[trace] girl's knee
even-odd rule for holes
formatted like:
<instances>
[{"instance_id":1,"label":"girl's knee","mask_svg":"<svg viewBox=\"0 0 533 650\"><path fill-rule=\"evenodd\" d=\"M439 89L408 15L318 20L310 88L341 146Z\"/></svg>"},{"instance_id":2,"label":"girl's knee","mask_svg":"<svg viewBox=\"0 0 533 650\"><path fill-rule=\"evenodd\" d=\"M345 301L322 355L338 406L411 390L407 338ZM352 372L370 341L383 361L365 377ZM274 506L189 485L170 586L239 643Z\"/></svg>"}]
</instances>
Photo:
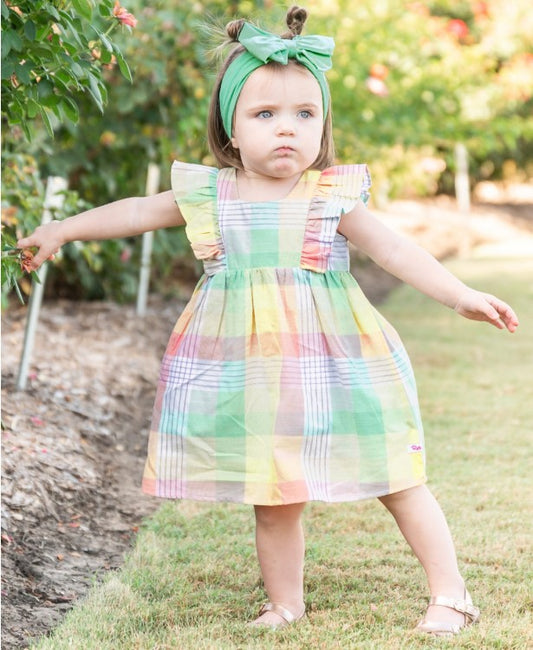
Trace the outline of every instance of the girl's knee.
<instances>
[{"instance_id":1,"label":"girl's knee","mask_svg":"<svg viewBox=\"0 0 533 650\"><path fill-rule=\"evenodd\" d=\"M273 527L290 524L299 520L305 506L305 504L294 504L278 506L254 506L255 512L256 522L263 527Z\"/></svg>"},{"instance_id":2,"label":"girl's knee","mask_svg":"<svg viewBox=\"0 0 533 650\"><path fill-rule=\"evenodd\" d=\"M424 484L379 497L380 502L387 507L414 499L418 499L422 496L426 496L428 493L427 485Z\"/></svg>"}]
</instances>

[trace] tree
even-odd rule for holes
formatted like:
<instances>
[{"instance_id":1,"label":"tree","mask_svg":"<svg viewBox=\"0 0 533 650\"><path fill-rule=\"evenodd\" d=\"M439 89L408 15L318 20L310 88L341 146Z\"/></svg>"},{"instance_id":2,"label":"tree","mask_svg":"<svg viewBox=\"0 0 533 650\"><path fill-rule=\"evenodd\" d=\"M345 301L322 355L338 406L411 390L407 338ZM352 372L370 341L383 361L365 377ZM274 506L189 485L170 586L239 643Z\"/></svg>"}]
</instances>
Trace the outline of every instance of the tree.
<instances>
[{"instance_id":1,"label":"tree","mask_svg":"<svg viewBox=\"0 0 533 650\"><path fill-rule=\"evenodd\" d=\"M32 141L41 124L52 138L56 127L67 122L77 124L79 120L78 96L87 92L101 113L107 100L107 90L103 75L104 68L116 63L125 79L131 81L130 70L118 46L111 39L111 33L120 23L130 30L136 23L135 17L124 9L117 0L99 0L96 13L91 0L21 0L16 4L1 0L2 28L2 130L4 135L2 229L2 296L14 287L21 296L17 282L26 268L31 251L18 251L15 244L21 228L25 231L36 226L41 213L44 190L36 162L29 153L17 153L9 145L22 139ZM67 203L71 208L79 204L76 193L69 192ZM22 285L28 290L27 282Z\"/></svg>"},{"instance_id":2,"label":"tree","mask_svg":"<svg viewBox=\"0 0 533 650\"><path fill-rule=\"evenodd\" d=\"M103 67L116 61L123 76L131 82L130 70L118 46L111 40L111 33L119 23L128 29L136 24L136 19L116 2L113 7L113 0L99 0L96 13L91 0L21 0L16 4L1 0L2 30L2 121L11 127L19 126L29 141L33 135L32 122L39 116L49 135L53 137L54 123L79 122L79 112L76 96L84 92L89 94L101 113L107 100L107 90L103 78Z\"/></svg>"}]
</instances>

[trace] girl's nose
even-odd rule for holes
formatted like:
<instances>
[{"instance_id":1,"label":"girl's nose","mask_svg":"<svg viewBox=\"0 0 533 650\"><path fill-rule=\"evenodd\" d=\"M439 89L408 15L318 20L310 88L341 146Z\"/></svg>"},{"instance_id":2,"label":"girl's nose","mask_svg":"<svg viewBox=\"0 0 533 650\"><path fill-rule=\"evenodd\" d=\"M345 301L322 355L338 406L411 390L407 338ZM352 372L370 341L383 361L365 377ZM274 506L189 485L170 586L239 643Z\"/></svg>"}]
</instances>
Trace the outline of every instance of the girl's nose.
<instances>
[{"instance_id":1,"label":"girl's nose","mask_svg":"<svg viewBox=\"0 0 533 650\"><path fill-rule=\"evenodd\" d=\"M281 118L278 122L276 126L276 133L279 135L290 135L294 134L295 130L294 124L292 120L288 118Z\"/></svg>"}]
</instances>

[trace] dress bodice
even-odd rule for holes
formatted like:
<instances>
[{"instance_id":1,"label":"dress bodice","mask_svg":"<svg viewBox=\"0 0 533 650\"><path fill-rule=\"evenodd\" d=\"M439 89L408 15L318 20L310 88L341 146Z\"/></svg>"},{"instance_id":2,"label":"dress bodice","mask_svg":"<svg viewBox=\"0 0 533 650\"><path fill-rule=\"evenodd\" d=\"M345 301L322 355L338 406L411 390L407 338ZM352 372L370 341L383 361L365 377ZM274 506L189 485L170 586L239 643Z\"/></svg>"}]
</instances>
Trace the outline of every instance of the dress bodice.
<instances>
[{"instance_id":1,"label":"dress bodice","mask_svg":"<svg viewBox=\"0 0 533 650\"><path fill-rule=\"evenodd\" d=\"M317 272L350 270L347 241L337 230L340 217L354 207L358 200L367 201L370 179L366 165L348 165L332 167L324 171L312 170L305 171L288 196L280 200L251 202L240 200L237 193L236 172L233 168L219 169L175 162L172 168L172 185L176 200L187 223L186 231L196 257L203 261L205 273L210 276L218 272L268 267L283 268L300 268Z\"/></svg>"}]
</instances>

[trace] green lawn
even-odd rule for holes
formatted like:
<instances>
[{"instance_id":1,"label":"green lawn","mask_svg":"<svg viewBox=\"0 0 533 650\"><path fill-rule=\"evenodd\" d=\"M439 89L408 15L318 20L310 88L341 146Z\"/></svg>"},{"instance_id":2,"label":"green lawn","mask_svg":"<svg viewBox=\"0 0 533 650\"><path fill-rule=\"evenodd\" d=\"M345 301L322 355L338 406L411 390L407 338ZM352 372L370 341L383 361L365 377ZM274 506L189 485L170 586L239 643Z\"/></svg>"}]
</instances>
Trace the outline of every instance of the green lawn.
<instances>
[{"instance_id":1,"label":"green lawn","mask_svg":"<svg viewBox=\"0 0 533 650\"><path fill-rule=\"evenodd\" d=\"M468 283L508 300L518 312L522 325L514 335L466 320L406 287L395 292L381 310L401 332L415 367L426 431L430 484L446 513L456 540L461 567L475 601L482 609L481 623L452 640L418 637L411 630L425 610L426 590L423 574L385 509L376 501L337 505L309 504L304 518L307 532L306 599L309 615L305 622L278 632L245 627L264 600L255 559L252 508L225 504L166 503L145 523L122 569L95 586L51 637L31 646L40 649L119 650L195 649L358 649L377 650L443 648L522 650L533 645L531 620L527 605L531 603L531 501L530 436L533 407L533 261L472 260L451 262L450 268Z\"/></svg>"}]
</instances>

